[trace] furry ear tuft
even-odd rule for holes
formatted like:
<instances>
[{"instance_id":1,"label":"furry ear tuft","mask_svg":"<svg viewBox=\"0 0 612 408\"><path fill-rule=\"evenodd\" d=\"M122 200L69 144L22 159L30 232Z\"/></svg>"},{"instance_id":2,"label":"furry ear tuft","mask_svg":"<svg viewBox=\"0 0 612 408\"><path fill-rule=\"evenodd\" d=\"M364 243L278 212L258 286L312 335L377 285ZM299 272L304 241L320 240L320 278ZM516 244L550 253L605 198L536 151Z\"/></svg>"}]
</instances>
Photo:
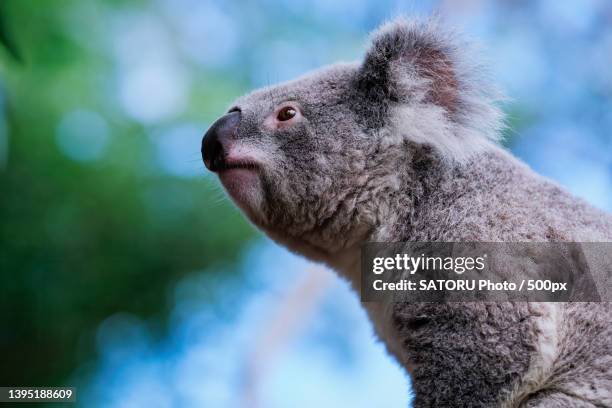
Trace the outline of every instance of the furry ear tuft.
<instances>
[{"instance_id":1,"label":"furry ear tuft","mask_svg":"<svg viewBox=\"0 0 612 408\"><path fill-rule=\"evenodd\" d=\"M359 96L364 99L361 115L368 118L367 126L377 128L388 123L393 110L398 106L431 105L437 106L450 125L455 127L454 133L465 141L478 141L473 138L499 139L503 123L503 115L496 103L502 99L501 94L488 80L487 70L480 65L471 45L462 41L457 34L441 29L437 21L408 21L402 17L382 26L372 35L371 44L357 74L355 87Z\"/></svg>"},{"instance_id":2,"label":"furry ear tuft","mask_svg":"<svg viewBox=\"0 0 612 408\"><path fill-rule=\"evenodd\" d=\"M402 19L383 25L373 36L372 44L361 67L359 87L369 98L382 103L384 98L393 101L401 101L415 93L416 89L406 89L406 83L412 80L413 86L422 85L422 96L425 102L431 102L452 113L457 110L459 84L453 64L451 46L445 42L443 36L435 30L434 23L410 23Z\"/></svg>"}]
</instances>

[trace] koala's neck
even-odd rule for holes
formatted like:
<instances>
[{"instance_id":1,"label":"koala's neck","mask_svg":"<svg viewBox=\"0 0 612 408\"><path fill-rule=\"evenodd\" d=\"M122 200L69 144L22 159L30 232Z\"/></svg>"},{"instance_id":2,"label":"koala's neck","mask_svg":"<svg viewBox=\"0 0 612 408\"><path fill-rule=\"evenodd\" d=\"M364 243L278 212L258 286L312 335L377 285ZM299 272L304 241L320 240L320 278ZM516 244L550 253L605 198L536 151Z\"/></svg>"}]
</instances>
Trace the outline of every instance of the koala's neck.
<instances>
[{"instance_id":1,"label":"koala's neck","mask_svg":"<svg viewBox=\"0 0 612 408\"><path fill-rule=\"evenodd\" d=\"M496 189L500 188L500 179L530 176L532 172L525 166L500 148L492 146L488 150L480 152L465 162L447 162L432 152L412 160L409 165L399 166L400 182L397 189L386 189L383 197L379 194L371 197L372 206L371 211L376 213L376 224L366 242L435 241L462 241L479 240L473 236L475 231L470 225L477 222L479 215L473 213L473 202L487 202L487 196L494 194ZM355 290L360 290L360 244L329 256L323 261L350 280Z\"/></svg>"}]
</instances>

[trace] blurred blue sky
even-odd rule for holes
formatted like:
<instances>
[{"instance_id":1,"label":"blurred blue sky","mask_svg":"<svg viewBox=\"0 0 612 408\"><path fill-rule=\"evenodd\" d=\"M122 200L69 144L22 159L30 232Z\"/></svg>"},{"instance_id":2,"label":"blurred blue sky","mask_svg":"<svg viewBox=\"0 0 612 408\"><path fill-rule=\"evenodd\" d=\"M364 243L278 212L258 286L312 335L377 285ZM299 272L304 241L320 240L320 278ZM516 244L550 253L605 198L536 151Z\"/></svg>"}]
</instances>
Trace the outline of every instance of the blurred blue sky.
<instances>
[{"instance_id":1,"label":"blurred blue sky","mask_svg":"<svg viewBox=\"0 0 612 408\"><path fill-rule=\"evenodd\" d=\"M87 406L114 407L297 407L336 406L369 407L375 406L405 407L408 399L408 381L395 363L386 356L382 344L373 340L371 328L356 298L346 284L327 271L320 270L268 241L257 242L245 253L241 268L246 279L223 279L224 274L237 277L221 267L210 274L196 274L180 281L171 297L174 302L168 336L156 343L147 332L145 325L133 316L122 314L110 317L99 328L97 342L101 358L96 376L80 397ZM317 277L315 294L306 290L313 274Z\"/></svg>"},{"instance_id":2,"label":"blurred blue sky","mask_svg":"<svg viewBox=\"0 0 612 408\"><path fill-rule=\"evenodd\" d=\"M305 1L287 0L238 1L158 0L143 8L114 8L86 3L72 14L76 20L83 13L97 13L110 24L107 31L85 46L96 48L113 66L114 78L101 80L102 91L123 114L143 124L156 150L158 171L181 177L202 177L203 168L199 158L199 143L208 123L223 112L233 97L254 88L292 78L309 70L335 61L358 59L363 55L368 32L387 19L399 14L424 15L438 12L443 20L483 42L494 75L508 96L508 147L534 168L600 208L612 209L612 3L604 0L566 1L398 1L376 0ZM267 360L255 371L251 365L263 351L256 347L269 330L277 330L274 320L287 305L287 294L299 291L301 281L308 287L308 264L261 238L244 254L241 275L223 273L228 266L220 266L211 273L197 272L180 282L166 300L172 305L171 323L164 339L153 339L139 318L122 314L109 317L98 329L99 360L94 364L93 375L80 397L84 406L151 407L179 406L236 407L257 403L262 407L370 406L405 407L409 398L407 380L376 340L355 296L336 278L319 276L318 287L295 327L287 328L286 338L275 349L265 351ZM109 137L108 126L96 112L78 110L67 114L57 126L56 145L72 160L90 161L102 156ZM203 113L191 110L193 100L205 96L213 101ZM201 82L202 72L219 79L214 82ZM84 127L93 130L86 136L72 130ZM2 163L2 133L0 128L0 167Z\"/></svg>"}]
</instances>

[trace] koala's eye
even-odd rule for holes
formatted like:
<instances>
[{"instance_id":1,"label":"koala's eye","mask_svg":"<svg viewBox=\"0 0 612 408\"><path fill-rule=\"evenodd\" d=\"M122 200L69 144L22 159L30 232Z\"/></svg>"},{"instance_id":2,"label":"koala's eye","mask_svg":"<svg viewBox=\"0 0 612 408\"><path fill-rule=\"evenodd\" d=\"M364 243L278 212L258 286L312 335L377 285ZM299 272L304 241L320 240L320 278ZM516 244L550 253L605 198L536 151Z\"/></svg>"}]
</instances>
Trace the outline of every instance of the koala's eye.
<instances>
[{"instance_id":1,"label":"koala's eye","mask_svg":"<svg viewBox=\"0 0 612 408\"><path fill-rule=\"evenodd\" d=\"M283 108L279 111L277 115L277 119L280 121L286 121L291 119L296 116L297 112L295 108L291 106L288 106Z\"/></svg>"}]
</instances>

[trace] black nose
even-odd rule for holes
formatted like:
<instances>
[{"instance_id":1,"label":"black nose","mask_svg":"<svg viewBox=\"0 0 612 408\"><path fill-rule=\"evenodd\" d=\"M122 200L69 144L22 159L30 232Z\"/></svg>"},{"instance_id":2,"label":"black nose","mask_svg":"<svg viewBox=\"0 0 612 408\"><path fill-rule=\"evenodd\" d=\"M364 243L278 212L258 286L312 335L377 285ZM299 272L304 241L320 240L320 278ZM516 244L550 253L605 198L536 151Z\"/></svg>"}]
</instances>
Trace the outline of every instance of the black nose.
<instances>
[{"instance_id":1,"label":"black nose","mask_svg":"<svg viewBox=\"0 0 612 408\"><path fill-rule=\"evenodd\" d=\"M241 114L240 110L234 110L223 116L213 123L204 136L202 142L201 151L205 166L211 171L216 171L223 167L224 163L225 153L229 141L234 138L240 122Z\"/></svg>"}]
</instances>

